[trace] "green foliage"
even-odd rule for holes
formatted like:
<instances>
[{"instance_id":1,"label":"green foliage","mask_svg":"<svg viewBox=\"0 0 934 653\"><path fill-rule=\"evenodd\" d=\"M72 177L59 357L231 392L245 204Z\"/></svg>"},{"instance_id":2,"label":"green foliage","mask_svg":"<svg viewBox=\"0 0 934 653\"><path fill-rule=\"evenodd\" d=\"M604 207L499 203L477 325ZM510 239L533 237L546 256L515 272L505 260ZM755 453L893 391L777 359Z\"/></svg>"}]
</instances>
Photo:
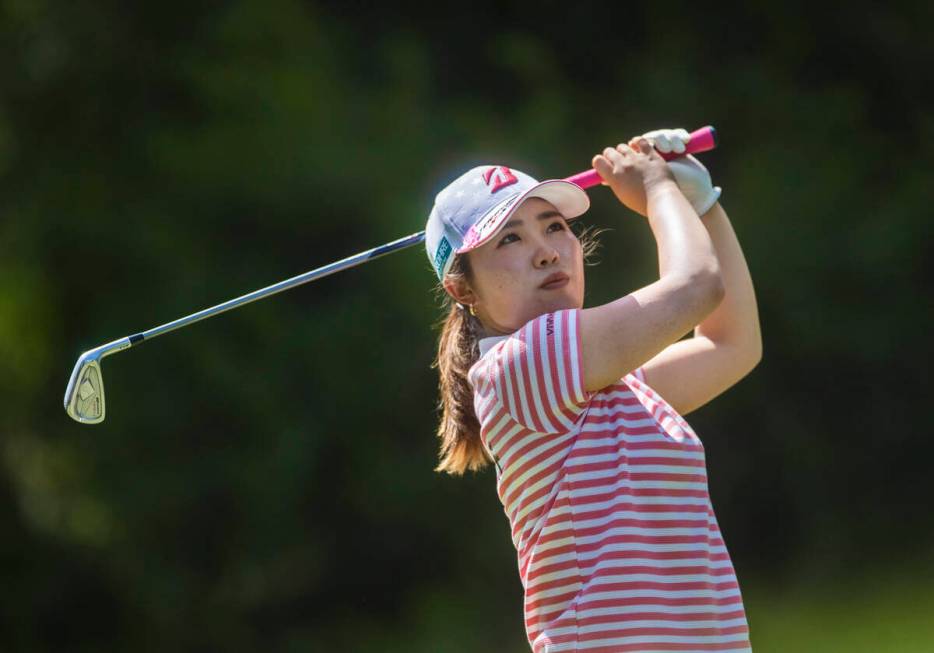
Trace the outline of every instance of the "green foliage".
<instances>
[{"instance_id":1,"label":"green foliage","mask_svg":"<svg viewBox=\"0 0 934 653\"><path fill-rule=\"evenodd\" d=\"M877 593L869 580L849 599L832 589L856 567L884 578L887 559L929 561L934 529L926 511L933 440L924 410L931 393L927 263L932 257L928 223L934 131L929 91L909 70L930 68L933 51L919 32L926 9L855 6L840 14L796 3L735 8L729 17L697 5L626 7L626 21L602 19L583 5L565 16L514 6L524 20L499 22L474 5L448 16L345 4L329 8L296 2L54 4L22 1L0 3L0 234L0 377L6 402L0 421L0 647L4 650L344 650L427 651L526 650L514 553L490 472L458 479L435 475L436 376L431 368L439 312L424 250L407 251L239 310L105 361L108 421L92 428L71 423L60 406L69 371L79 352L423 228L435 192L467 167L495 160L546 179L582 171L596 151L654 127L717 125L723 146L705 157L743 247L757 290L766 353L759 367L726 395L689 417L707 446L712 496L741 580L753 576L748 605L756 650L925 650L934 637L917 610L933 601L911 579ZM607 301L657 278L655 242L643 223L597 189L590 221L606 228L601 265L588 271L588 304ZM809 578L797 594L772 595L777 579Z\"/></svg>"}]
</instances>

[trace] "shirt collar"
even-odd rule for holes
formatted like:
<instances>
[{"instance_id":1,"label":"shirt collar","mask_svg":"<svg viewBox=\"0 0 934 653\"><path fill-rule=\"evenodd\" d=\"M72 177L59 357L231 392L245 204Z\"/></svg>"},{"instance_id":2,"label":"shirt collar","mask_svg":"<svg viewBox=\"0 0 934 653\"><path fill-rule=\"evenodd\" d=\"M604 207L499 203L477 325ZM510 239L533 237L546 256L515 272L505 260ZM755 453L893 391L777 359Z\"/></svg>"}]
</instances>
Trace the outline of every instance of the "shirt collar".
<instances>
[{"instance_id":1,"label":"shirt collar","mask_svg":"<svg viewBox=\"0 0 934 653\"><path fill-rule=\"evenodd\" d=\"M510 335L504 335L502 336L497 336L484 338L480 339L478 343L480 355L481 358L491 349L500 342L507 339Z\"/></svg>"}]
</instances>

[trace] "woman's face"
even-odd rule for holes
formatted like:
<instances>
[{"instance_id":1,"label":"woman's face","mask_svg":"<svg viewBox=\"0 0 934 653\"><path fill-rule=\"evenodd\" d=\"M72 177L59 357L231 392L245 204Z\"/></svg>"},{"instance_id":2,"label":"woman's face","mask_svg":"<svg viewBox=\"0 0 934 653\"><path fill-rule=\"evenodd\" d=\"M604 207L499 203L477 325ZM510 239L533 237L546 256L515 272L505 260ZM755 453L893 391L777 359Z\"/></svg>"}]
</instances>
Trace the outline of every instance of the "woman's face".
<instances>
[{"instance_id":1,"label":"woman's face","mask_svg":"<svg viewBox=\"0 0 934 653\"><path fill-rule=\"evenodd\" d=\"M489 334L507 334L515 331L535 317L556 310L582 307L584 291L583 257L581 244L563 216L546 200L534 197L525 200L494 238L468 254L473 276L467 303L473 304L477 315Z\"/></svg>"}]
</instances>

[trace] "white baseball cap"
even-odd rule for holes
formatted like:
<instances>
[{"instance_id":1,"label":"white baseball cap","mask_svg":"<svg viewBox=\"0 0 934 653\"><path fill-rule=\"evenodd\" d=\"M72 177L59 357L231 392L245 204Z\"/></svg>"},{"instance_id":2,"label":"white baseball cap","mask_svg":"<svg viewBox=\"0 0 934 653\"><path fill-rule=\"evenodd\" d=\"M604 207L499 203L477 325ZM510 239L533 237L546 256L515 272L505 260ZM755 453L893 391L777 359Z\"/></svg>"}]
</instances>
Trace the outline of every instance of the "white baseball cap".
<instances>
[{"instance_id":1,"label":"white baseball cap","mask_svg":"<svg viewBox=\"0 0 934 653\"><path fill-rule=\"evenodd\" d=\"M551 203L567 219L578 217L590 208L589 196L578 185L565 180L555 179L539 182L525 173L500 165L484 165L473 168L459 177L438 193L427 222L425 240L428 257L439 279L443 278L453 263L453 254L462 254L483 245L496 234L526 198L539 197Z\"/></svg>"}]
</instances>

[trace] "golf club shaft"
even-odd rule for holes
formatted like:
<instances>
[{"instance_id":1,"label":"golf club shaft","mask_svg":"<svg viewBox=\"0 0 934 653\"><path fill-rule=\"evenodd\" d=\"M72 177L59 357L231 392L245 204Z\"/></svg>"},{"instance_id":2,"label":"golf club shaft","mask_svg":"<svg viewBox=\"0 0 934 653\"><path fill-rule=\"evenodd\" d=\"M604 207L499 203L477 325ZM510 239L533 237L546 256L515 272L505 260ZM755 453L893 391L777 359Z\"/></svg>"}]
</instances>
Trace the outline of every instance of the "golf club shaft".
<instances>
[{"instance_id":1,"label":"golf club shaft","mask_svg":"<svg viewBox=\"0 0 934 653\"><path fill-rule=\"evenodd\" d=\"M128 337L131 346L141 342L208 318L284 291L300 285L358 265L393 252L421 243L425 236L424 232L419 232L321 267L206 309L146 331Z\"/></svg>"},{"instance_id":2,"label":"golf club shaft","mask_svg":"<svg viewBox=\"0 0 934 653\"><path fill-rule=\"evenodd\" d=\"M132 335L109 344L118 345L111 348L105 353L112 353L194 323L329 275L358 265L393 252L408 248L424 241L425 233L419 232L360 253L247 294L146 331ZM692 132L684 154L704 151L712 149L716 146L716 135L713 127L708 126ZM584 189L600 184L603 179L592 169L567 178L567 180L575 183ZM667 154L665 158L673 158L678 155Z\"/></svg>"}]
</instances>

